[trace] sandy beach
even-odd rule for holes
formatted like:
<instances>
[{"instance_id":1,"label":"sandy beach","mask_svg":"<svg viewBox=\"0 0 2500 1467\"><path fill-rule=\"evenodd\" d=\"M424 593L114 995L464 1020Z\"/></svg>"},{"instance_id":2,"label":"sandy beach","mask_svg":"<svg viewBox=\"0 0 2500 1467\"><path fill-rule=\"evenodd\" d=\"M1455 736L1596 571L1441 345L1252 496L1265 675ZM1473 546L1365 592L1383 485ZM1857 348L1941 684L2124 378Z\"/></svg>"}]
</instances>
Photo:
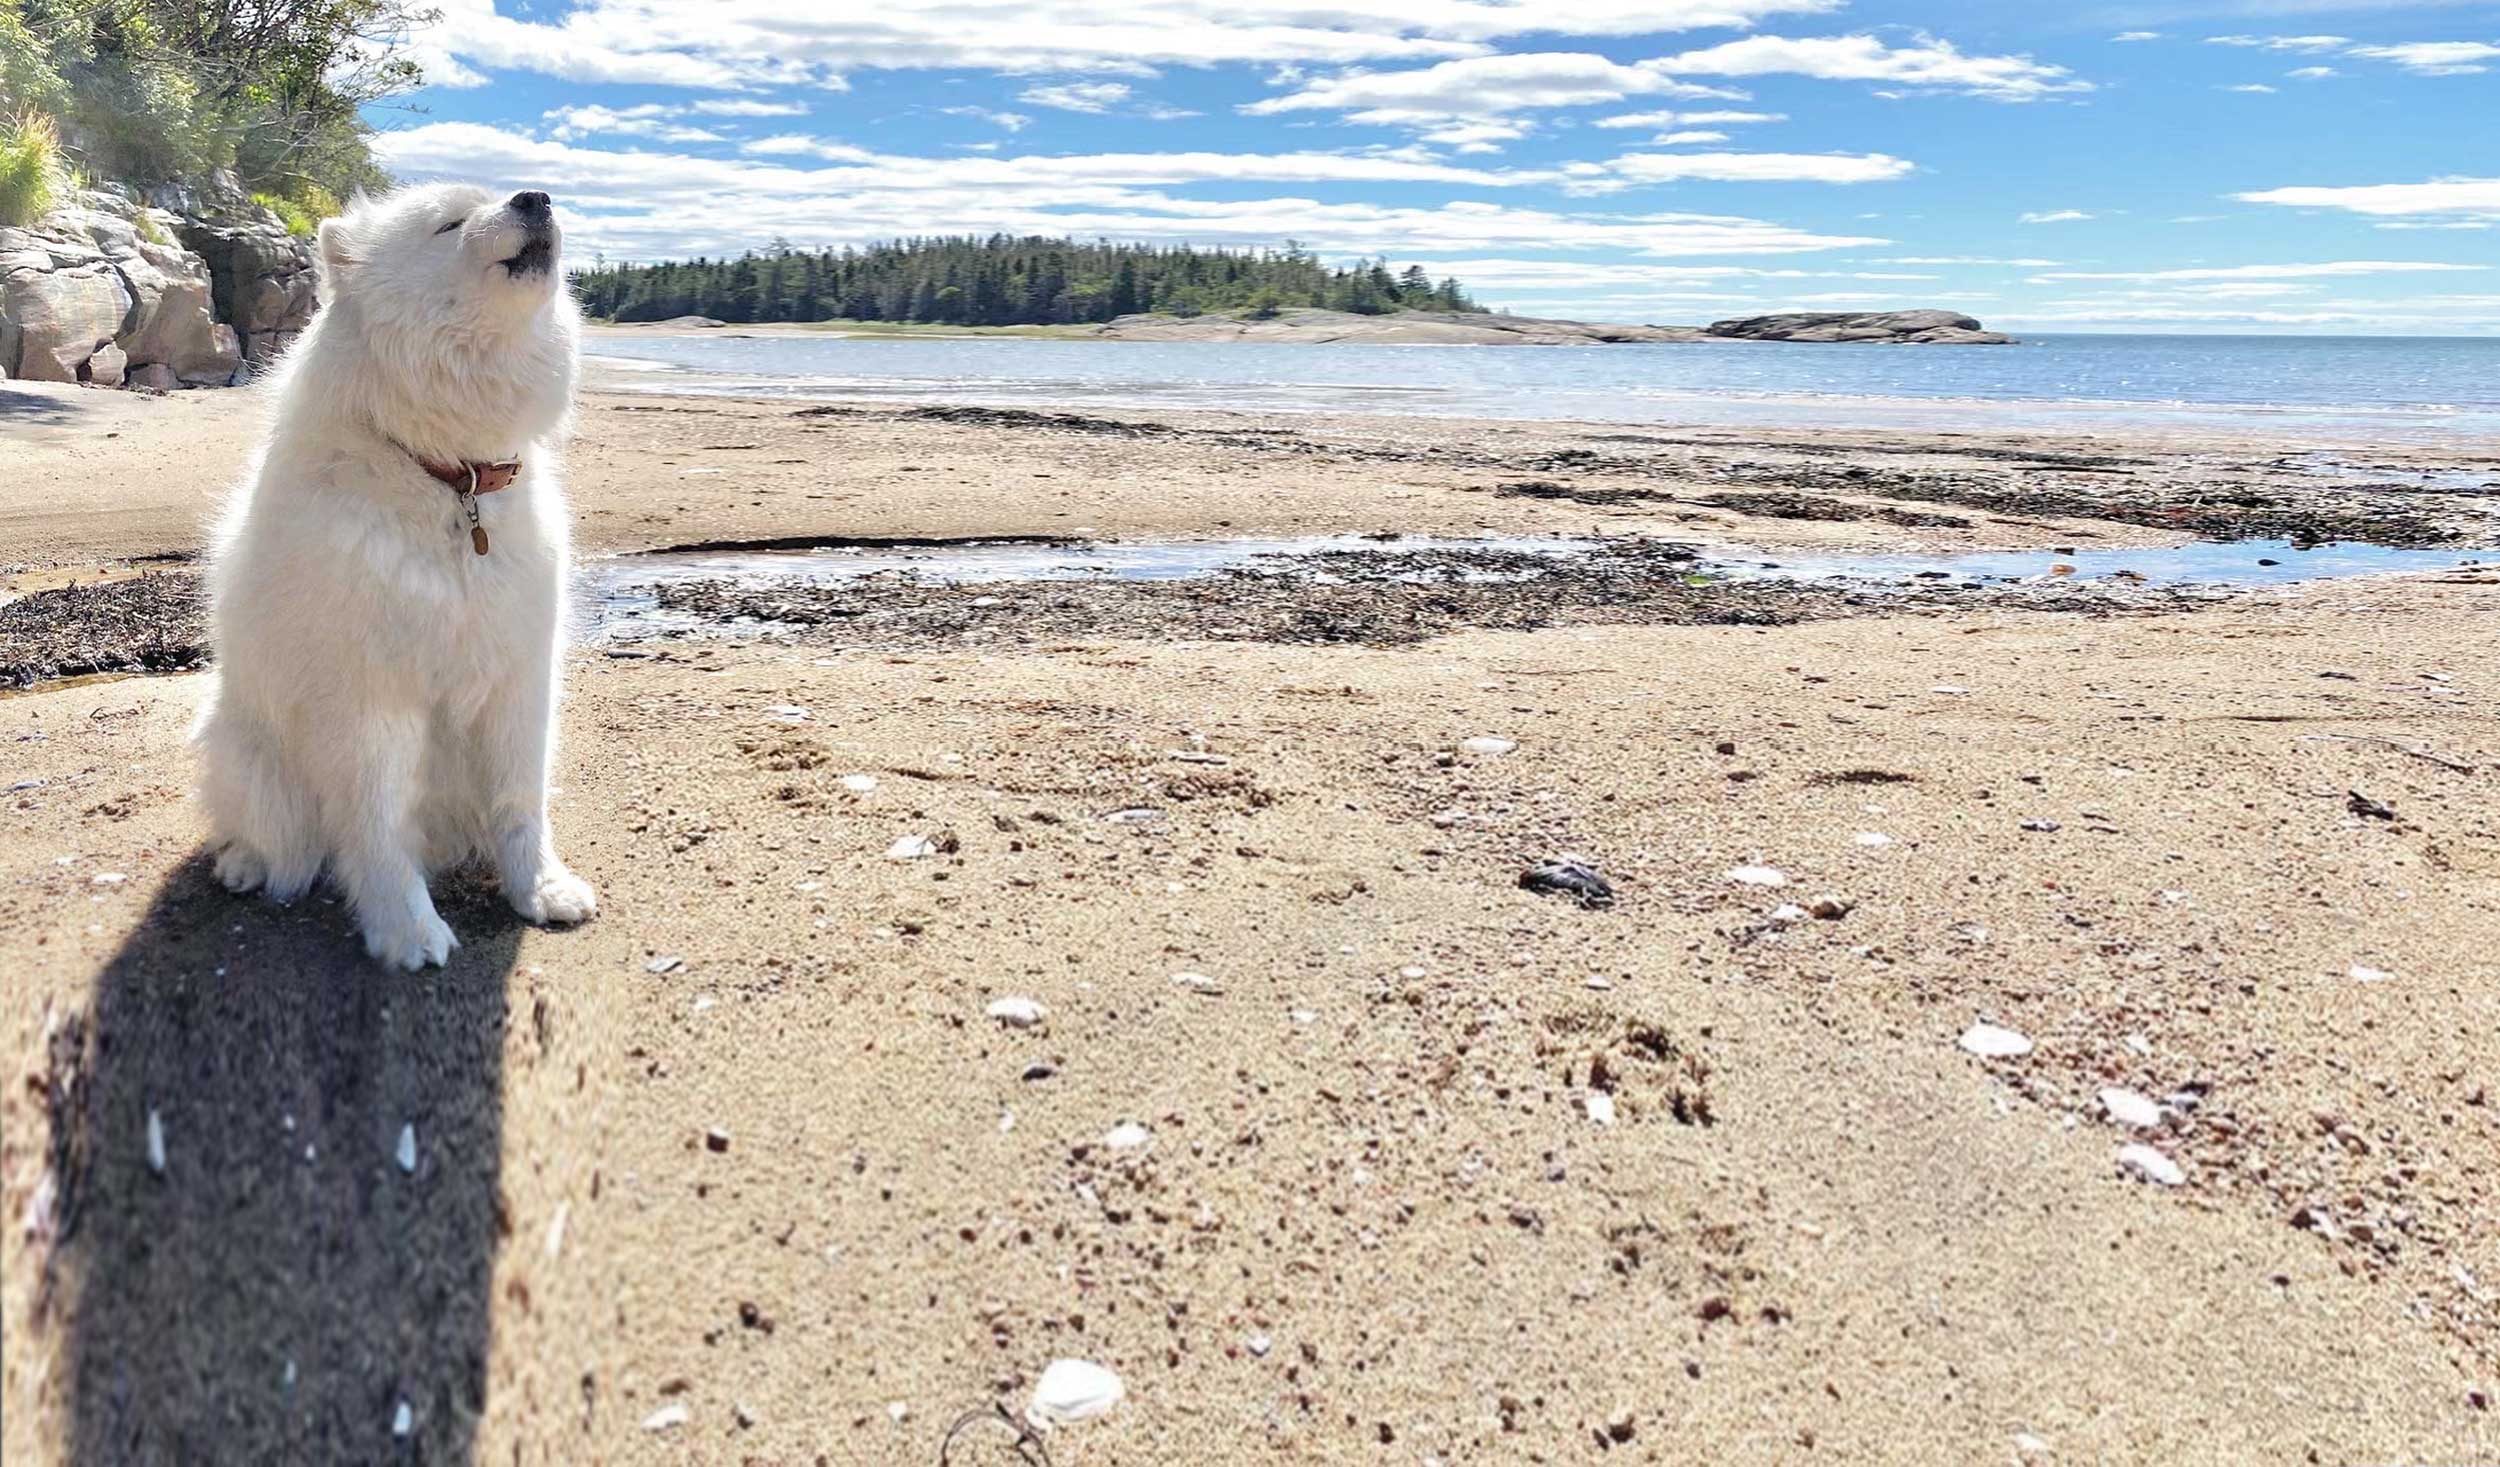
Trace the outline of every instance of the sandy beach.
<instances>
[{"instance_id":1,"label":"sandy beach","mask_svg":"<svg viewBox=\"0 0 2500 1467\"><path fill-rule=\"evenodd\" d=\"M1023 1400L1053 1358L1097 1360L1126 1383L1119 1412L1051 1435L1053 1462L2478 1462L2500 1457L2500 573L2469 569L2194 593L2123 584L1876 596L1719 582L1667 564L1560 582L1419 575L1394 541L1332 580L689 591L705 634L585 641L571 660L556 823L602 914L575 932L523 928L475 879L437 883L462 946L449 969L406 978L369 967L332 899L283 908L227 895L208 874L182 735L204 692L188 558L251 446L248 391L148 395L4 384L0 436L20 490L0 511L0 775L1 1454L11 1462L257 1461L931 1463L958 1416ZM1062 414L662 397L586 392L569 477L586 559L690 546L1048 537L1113 542L1328 535L1649 537L1760 553L2144 550L2198 537L2500 548L2491 459L2354 444L2339 478L2266 436L1762 433L1553 423L1093 410ZM1563 856L1606 874L1611 906L1522 888L1522 872ZM1014 1461L1009 1430L975 1426L953 1461ZM2030 1041L1991 1058L1963 1044L1983 1022Z\"/></svg>"}]
</instances>

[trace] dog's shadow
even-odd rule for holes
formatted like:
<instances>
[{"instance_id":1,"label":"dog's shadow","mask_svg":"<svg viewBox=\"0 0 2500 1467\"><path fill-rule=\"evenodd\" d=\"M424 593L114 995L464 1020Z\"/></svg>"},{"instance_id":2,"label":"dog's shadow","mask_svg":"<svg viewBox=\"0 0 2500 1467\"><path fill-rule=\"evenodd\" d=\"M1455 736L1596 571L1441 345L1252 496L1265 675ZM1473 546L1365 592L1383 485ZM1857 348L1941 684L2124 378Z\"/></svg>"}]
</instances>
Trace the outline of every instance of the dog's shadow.
<instances>
[{"instance_id":1,"label":"dog's shadow","mask_svg":"<svg viewBox=\"0 0 2500 1467\"><path fill-rule=\"evenodd\" d=\"M444 971L389 973L365 958L343 907L319 893L288 909L223 891L202 851L172 874L134 934L97 978L69 1103L56 1121L55 1160L68 1183L54 1281L66 1312L70 1463L469 1461L485 1394L492 1263L503 1231L499 1193L507 987L522 928L488 891L455 877L435 883L444 914L464 942ZM412 1128L414 1171L404 1169L403 1128Z\"/></svg>"}]
</instances>

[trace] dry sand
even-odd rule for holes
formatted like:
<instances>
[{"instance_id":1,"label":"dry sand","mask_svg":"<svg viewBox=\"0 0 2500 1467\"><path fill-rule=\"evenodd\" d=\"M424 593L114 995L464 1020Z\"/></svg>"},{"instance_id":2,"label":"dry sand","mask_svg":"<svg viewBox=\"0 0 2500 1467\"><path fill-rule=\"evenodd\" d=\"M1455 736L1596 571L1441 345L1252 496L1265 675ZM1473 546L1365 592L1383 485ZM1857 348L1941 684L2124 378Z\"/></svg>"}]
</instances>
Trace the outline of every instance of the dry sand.
<instances>
[{"instance_id":1,"label":"dry sand","mask_svg":"<svg viewBox=\"0 0 2500 1467\"><path fill-rule=\"evenodd\" d=\"M1971 605L1771 626L1668 626L1558 610L1554 626L1330 647L1123 632L886 641L838 623L784 641L679 643L574 658L557 824L604 908L578 932L525 930L468 879L438 885L464 946L448 971L399 978L364 965L339 907L233 899L207 876L180 736L206 685L197 673L51 686L2 699L0 1453L10 1462L930 1463L959 1413L1023 1396L1054 1357L1101 1361L1129 1390L1110 1417L1053 1434L1055 1462L2424 1462L2500 1459L2500 812L2494 585L2457 575L2315 585L2116 616ZM2264 482L2274 445L1743 437L1546 426L1120 414L1166 434L592 395L572 464L588 549L781 536L1605 530L1795 545L2154 544L2188 480ZM13 589L34 592L110 560L187 551L248 442L249 398L42 392L11 383L0 434L23 492L0 515ZM1965 527L1767 517L1703 503L1735 487L1967 518ZM1516 886L1529 861L1567 851L1615 877L1619 904L1591 911ZM1983 1061L1955 1042L1980 1019L2029 1035L2029 1056ZM2178 1161L2183 1186L2131 1180L2115 1159L2136 1138ZM2171 1105L2139 1138L2103 1115L2110 1086ZM2488 502L2453 496L2398 507L2488 536ZM984 1016L1005 995L1048 1008L1028 1030ZM1837 917L1777 923L1772 909L1829 896ZM1001 1429L954 1460L1012 1461Z\"/></svg>"}]
</instances>

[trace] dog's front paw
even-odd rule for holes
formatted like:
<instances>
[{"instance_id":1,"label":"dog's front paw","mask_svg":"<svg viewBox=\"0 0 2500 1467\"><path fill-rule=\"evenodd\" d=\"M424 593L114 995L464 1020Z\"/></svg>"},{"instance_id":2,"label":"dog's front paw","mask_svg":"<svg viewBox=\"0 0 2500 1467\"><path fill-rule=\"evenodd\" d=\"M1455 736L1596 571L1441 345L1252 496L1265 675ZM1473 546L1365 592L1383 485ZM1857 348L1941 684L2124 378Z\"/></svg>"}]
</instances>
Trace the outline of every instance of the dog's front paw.
<instances>
[{"instance_id":1,"label":"dog's front paw","mask_svg":"<svg viewBox=\"0 0 2500 1467\"><path fill-rule=\"evenodd\" d=\"M578 876L560 867L539 877L527 890L513 894L512 905L525 920L538 924L571 925L587 920L597 912L597 901L592 887Z\"/></svg>"},{"instance_id":2,"label":"dog's front paw","mask_svg":"<svg viewBox=\"0 0 2500 1467\"><path fill-rule=\"evenodd\" d=\"M445 922L430 910L389 922L367 922L364 927L364 943L367 954L391 968L413 972L427 965L442 966L459 943Z\"/></svg>"},{"instance_id":3,"label":"dog's front paw","mask_svg":"<svg viewBox=\"0 0 2500 1467\"><path fill-rule=\"evenodd\" d=\"M267 879L267 864L257 853L237 843L229 846L216 857L214 869L219 881L231 892L246 893L259 889Z\"/></svg>"}]
</instances>

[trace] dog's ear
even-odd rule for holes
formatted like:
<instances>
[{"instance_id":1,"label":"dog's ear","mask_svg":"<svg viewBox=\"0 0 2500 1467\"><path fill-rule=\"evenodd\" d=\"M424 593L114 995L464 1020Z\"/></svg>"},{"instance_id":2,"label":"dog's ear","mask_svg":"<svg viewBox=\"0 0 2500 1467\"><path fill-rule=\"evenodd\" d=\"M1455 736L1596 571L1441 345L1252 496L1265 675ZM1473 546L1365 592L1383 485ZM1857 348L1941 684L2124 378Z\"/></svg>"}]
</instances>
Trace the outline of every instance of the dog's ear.
<instances>
[{"instance_id":1,"label":"dog's ear","mask_svg":"<svg viewBox=\"0 0 2500 1467\"><path fill-rule=\"evenodd\" d=\"M335 216L321 221L317 231L316 267L318 292L324 300L335 299L339 287L361 262L360 242L349 224L346 216Z\"/></svg>"}]
</instances>

